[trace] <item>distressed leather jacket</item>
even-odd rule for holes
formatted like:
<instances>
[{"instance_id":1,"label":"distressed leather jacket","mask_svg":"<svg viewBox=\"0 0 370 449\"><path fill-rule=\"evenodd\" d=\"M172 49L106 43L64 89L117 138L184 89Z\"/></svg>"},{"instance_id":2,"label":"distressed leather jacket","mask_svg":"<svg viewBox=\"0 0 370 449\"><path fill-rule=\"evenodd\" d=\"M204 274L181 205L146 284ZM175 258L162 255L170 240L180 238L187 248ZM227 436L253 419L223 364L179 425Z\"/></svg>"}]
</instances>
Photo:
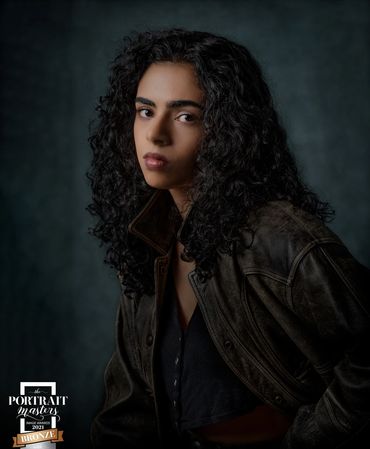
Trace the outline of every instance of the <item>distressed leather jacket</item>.
<instances>
[{"instance_id":1,"label":"distressed leather jacket","mask_svg":"<svg viewBox=\"0 0 370 449\"><path fill-rule=\"evenodd\" d=\"M316 218L284 201L269 202L250 214L248 229L254 229L253 239L249 230L242 231L246 249L239 254L218 254L214 276L205 283L199 281L194 270L188 277L197 299L211 338L226 364L251 391L265 403L295 417L281 445L281 449L299 449L352 447L351 440L359 434L369 439L368 427L370 412L370 311L368 290L370 271L355 260L337 236ZM122 293L117 320L117 347L105 371L106 398L103 408L92 424L92 440L94 448L121 447L126 449L141 448L180 447L169 440L168 422L162 410L156 367L156 343L160 313L169 265L170 252L176 237L181 239L185 221L178 230L168 216L171 199L167 191L157 191L128 228L131 233L142 239L158 253L154 265L155 295L129 299Z\"/></svg>"}]
</instances>

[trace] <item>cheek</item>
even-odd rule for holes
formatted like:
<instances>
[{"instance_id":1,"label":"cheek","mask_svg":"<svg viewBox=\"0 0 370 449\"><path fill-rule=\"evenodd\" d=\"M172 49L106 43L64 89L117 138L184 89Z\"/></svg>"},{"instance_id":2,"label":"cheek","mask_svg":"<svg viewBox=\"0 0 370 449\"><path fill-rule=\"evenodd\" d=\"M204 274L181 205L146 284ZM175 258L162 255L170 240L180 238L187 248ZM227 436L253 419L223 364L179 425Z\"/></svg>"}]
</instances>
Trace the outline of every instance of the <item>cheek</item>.
<instances>
[{"instance_id":1,"label":"cheek","mask_svg":"<svg viewBox=\"0 0 370 449\"><path fill-rule=\"evenodd\" d=\"M177 161L177 173L179 177L182 177L189 178L192 174L194 170L195 163L197 155L197 151L193 150L191 151L190 152L188 147L187 151L184 151Z\"/></svg>"},{"instance_id":2,"label":"cheek","mask_svg":"<svg viewBox=\"0 0 370 449\"><path fill-rule=\"evenodd\" d=\"M137 121L134 122L133 131L133 135L136 152L138 154L140 154L140 152L142 149L142 145L143 133L141 128Z\"/></svg>"}]
</instances>

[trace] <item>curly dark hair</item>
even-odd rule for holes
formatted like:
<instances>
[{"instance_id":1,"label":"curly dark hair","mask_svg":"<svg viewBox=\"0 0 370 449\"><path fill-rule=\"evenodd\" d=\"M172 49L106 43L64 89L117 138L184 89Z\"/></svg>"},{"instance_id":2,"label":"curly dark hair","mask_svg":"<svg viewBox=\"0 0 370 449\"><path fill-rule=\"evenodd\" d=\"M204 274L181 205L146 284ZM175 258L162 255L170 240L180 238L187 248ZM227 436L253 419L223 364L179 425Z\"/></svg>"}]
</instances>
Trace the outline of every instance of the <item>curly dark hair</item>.
<instances>
[{"instance_id":1,"label":"curly dark hair","mask_svg":"<svg viewBox=\"0 0 370 449\"><path fill-rule=\"evenodd\" d=\"M191 214L187 218L187 232L183 256L195 260L197 274L203 282L212 275L217 249L228 253L240 239L240 228L252 210L270 200L284 199L326 221L334 214L327 202L322 202L301 180L296 164L287 144L286 133L279 121L270 92L257 62L245 47L223 37L204 32L176 29L136 32L124 38L123 46L112 64L108 90L105 96L101 97L97 106L98 118L92 122L89 141L93 151L91 169L87 174L93 193L92 202L86 209L100 220L88 231L107 245L105 261L122 275L126 295L151 294L154 288L153 265L156 253L140 240L128 232L128 224L138 213L155 189L146 184L137 160L133 135L135 112L134 101L139 81L146 70L153 62L166 61L192 63L205 97L203 124L204 137L197 157L193 184L189 193L192 200Z\"/></svg>"}]
</instances>

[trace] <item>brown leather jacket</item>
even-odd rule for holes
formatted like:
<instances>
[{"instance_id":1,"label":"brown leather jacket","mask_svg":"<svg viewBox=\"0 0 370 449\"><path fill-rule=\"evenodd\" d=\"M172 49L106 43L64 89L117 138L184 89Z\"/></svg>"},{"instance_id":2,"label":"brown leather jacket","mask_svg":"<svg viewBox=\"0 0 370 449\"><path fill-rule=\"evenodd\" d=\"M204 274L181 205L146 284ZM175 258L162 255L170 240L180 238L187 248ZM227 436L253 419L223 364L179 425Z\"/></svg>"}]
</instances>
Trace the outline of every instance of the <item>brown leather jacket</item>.
<instances>
[{"instance_id":1,"label":"brown leather jacket","mask_svg":"<svg viewBox=\"0 0 370 449\"><path fill-rule=\"evenodd\" d=\"M370 413L370 307L368 290L370 271L355 260L337 236L316 218L284 201L277 201L266 204L250 215L249 226L255 231L252 241L250 231L242 232L248 247L240 254L227 255L219 252L214 276L204 284L200 283L194 271L189 276L208 330L220 355L240 380L264 402L296 417L281 446L285 449L337 448L361 431L366 437ZM166 417L162 412L155 367L156 341L160 311L169 263L169 256L176 234L180 241L184 223L179 230L167 219L171 199L167 191L157 191L129 227L129 231L159 252L154 265L155 295L132 300L122 294L117 321L117 346L105 372L106 399L102 411L95 419L92 428L92 440L94 448L119 447L126 448L169 447Z\"/></svg>"}]
</instances>

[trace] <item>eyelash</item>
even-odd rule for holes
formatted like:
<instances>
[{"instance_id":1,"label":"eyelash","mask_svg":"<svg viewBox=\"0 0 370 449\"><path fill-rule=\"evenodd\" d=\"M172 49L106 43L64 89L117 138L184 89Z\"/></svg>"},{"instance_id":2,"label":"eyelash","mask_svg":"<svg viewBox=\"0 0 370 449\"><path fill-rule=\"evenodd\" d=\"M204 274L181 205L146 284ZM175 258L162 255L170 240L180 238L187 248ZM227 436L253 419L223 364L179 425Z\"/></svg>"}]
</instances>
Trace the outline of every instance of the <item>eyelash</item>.
<instances>
[{"instance_id":1,"label":"eyelash","mask_svg":"<svg viewBox=\"0 0 370 449\"><path fill-rule=\"evenodd\" d=\"M189 113L183 113L178 116L178 117L187 116L191 118L191 120L186 120L185 123L190 123L195 121L196 117ZM141 108L136 111L139 116L143 118L148 118L151 116L142 116L141 113L143 111L147 111L151 113L153 112L150 109L146 108Z\"/></svg>"}]
</instances>

